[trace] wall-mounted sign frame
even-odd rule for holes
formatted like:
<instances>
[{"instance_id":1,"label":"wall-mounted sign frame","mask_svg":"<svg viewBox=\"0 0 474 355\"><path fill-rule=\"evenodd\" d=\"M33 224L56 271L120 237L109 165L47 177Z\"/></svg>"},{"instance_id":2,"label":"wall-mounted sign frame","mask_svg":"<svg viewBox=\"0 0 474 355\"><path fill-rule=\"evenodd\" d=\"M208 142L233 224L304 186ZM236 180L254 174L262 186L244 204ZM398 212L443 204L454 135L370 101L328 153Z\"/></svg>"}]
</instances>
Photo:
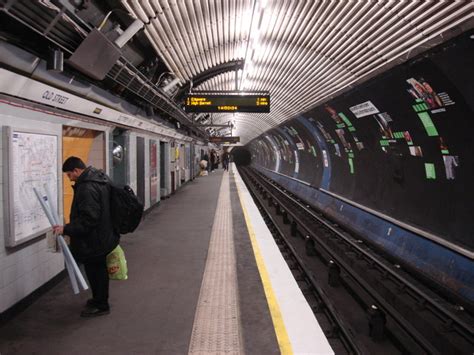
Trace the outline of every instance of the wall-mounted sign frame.
<instances>
[{"instance_id":1,"label":"wall-mounted sign frame","mask_svg":"<svg viewBox=\"0 0 474 355\"><path fill-rule=\"evenodd\" d=\"M53 200L52 202L56 210L59 204L58 193L59 181L58 177L60 169L59 164L59 148L60 140L59 135L37 130L26 129L3 126L4 136L3 142L4 178L4 207L5 245L9 247L15 247L46 233L51 228L50 224L39 203L33 190L34 187L41 191L48 189Z\"/></svg>"}]
</instances>

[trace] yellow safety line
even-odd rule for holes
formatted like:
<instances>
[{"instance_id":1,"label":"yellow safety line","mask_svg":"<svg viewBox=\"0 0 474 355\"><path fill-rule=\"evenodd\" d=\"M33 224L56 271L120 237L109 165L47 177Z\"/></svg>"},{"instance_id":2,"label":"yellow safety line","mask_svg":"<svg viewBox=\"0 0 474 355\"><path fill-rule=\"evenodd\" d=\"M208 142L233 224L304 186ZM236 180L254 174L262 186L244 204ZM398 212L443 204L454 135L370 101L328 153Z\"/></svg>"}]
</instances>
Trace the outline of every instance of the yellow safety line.
<instances>
[{"instance_id":1,"label":"yellow safety line","mask_svg":"<svg viewBox=\"0 0 474 355\"><path fill-rule=\"evenodd\" d=\"M292 355L293 353L292 346L285 327L281 313L266 267L256 239L256 236L247 211L244 205L241 192L238 184L236 184L240 202L242 207L254 254L257 265L270 311L275 331L281 354L286 355Z\"/></svg>"}]
</instances>

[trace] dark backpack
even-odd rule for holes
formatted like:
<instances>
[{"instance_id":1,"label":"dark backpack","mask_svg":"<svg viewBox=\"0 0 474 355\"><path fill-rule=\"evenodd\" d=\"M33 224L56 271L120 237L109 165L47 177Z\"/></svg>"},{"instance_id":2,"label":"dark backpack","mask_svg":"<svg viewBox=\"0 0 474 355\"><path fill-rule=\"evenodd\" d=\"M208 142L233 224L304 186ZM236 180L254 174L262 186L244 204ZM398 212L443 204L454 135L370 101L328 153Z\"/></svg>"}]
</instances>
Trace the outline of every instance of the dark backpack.
<instances>
[{"instance_id":1,"label":"dark backpack","mask_svg":"<svg viewBox=\"0 0 474 355\"><path fill-rule=\"evenodd\" d=\"M138 199L131 187L127 185L123 186L120 186L110 183L111 189L110 199L112 223L115 229L121 234L131 233L137 228L142 218L144 207L142 203Z\"/></svg>"}]
</instances>

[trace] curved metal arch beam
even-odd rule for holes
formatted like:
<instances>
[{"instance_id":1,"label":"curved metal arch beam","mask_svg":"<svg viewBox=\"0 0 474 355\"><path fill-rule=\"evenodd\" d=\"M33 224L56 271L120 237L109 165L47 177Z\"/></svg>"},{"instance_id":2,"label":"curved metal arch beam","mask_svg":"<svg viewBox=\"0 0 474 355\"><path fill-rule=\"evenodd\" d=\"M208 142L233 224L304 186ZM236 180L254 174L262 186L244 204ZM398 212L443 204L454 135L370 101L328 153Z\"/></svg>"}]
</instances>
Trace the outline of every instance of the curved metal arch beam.
<instances>
[{"instance_id":1,"label":"curved metal arch beam","mask_svg":"<svg viewBox=\"0 0 474 355\"><path fill-rule=\"evenodd\" d=\"M195 71L199 67L197 63L204 63L206 58L209 52L213 53L223 51L227 48L234 47L238 47L242 45L243 40L237 40L233 41L228 41L222 44L215 46L209 47L205 47L201 48L199 52L195 56L190 58L186 64L187 64L185 69L189 70L191 72ZM230 61L232 62L242 60L237 53L233 53L232 57L236 58ZM204 71L210 70L216 66L211 67L207 67L209 68ZM223 62L217 65L220 65L228 62ZM198 75L198 73L195 74Z\"/></svg>"},{"instance_id":2,"label":"curved metal arch beam","mask_svg":"<svg viewBox=\"0 0 474 355\"><path fill-rule=\"evenodd\" d=\"M286 74L291 67L299 67L298 63L293 56L282 56L278 55L279 52L288 53L297 53L300 58L313 58L313 60L319 60L324 59L328 64L332 63L335 67L340 68L344 71L354 75L350 69L346 68L345 64L332 57L329 52L324 52L319 49L309 48L301 44L290 43L279 39L277 40L271 40L266 42L264 46L275 49L272 53L265 56L265 58L258 58L255 63L255 69L249 77L249 80L253 81L253 87L260 90L262 84L267 84L269 80L273 83L279 84L283 81L287 80L286 76L282 75L281 71L275 71L273 65L277 63L281 70L282 67ZM213 78L213 76L201 81L198 85L205 84L206 81ZM240 60L241 64L243 69L244 60ZM265 80L260 79L262 76Z\"/></svg>"},{"instance_id":3,"label":"curved metal arch beam","mask_svg":"<svg viewBox=\"0 0 474 355\"><path fill-rule=\"evenodd\" d=\"M189 91L191 83L196 87L209 80L224 73L232 71L242 70L244 65L244 60L234 60L232 61L223 63L208 69L201 73L195 76L185 85L178 91L177 95L177 99L181 100L185 93Z\"/></svg>"}]
</instances>

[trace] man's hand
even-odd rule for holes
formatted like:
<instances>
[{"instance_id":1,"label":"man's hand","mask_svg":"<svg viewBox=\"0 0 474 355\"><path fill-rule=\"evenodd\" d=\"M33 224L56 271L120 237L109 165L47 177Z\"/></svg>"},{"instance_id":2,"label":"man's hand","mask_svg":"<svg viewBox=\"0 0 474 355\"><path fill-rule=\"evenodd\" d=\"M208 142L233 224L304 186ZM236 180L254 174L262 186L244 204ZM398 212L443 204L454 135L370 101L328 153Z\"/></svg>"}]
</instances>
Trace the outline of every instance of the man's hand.
<instances>
[{"instance_id":1,"label":"man's hand","mask_svg":"<svg viewBox=\"0 0 474 355\"><path fill-rule=\"evenodd\" d=\"M54 235L63 235L64 231L64 226L60 225L54 225L53 227L53 231Z\"/></svg>"}]
</instances>

